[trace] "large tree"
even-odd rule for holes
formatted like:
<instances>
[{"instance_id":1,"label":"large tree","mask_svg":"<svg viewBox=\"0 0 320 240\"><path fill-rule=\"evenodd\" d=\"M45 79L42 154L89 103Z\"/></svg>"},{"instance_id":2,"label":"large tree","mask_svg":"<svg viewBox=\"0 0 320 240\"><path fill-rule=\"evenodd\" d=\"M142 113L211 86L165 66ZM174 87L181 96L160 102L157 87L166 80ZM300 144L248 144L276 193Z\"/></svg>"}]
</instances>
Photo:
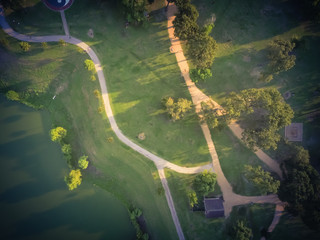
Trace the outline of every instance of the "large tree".
<instances>
[{"instance_id":1,"label":"large tree","mask_svg":"<svg viewBox=\"0 0 320 240\"><path fill-rule=\"evenodd\" d=\"M145 13L146 9L146 4L145 0L122 0L122 4L123 4L125 8L125 12L126 16L128 22L134 22L139 23L145 21L146 19Z\"/></svg>"},{"instance_id":2,"label":"large tree","mask_svg":"<svg viewBox=\"0 0 320 240\"><path fill-rule=\"evenodd\" d=\"M200 34L196 34L194 38L190 39L188 49L188 54L190 55L191 59L196 67L196 68L201 69L206 69L210 68L213 62L215 54L215 51L217 47L216 41L210 36L203 33L198 33Z\"/></svg>"},{"instance_id":3,"label":"large tree","mask_svg":"<svg viewBox=\"0 0 320 240\"><path fill-rule=\"evenodd\" d=\"M280 181L273 178L270 174L270 172L265 171L260 167L262 166L254 167L250 165L245 165L245 169L244 174L247 179L255 186L258 188L261 194L273 193L277 193L278 189L280 185Z\"/></svg>"},{"instance_id":4,"label":"large tree","mask_svg":"<svg viewBox=\"0 0 320 240\"><path fill-rule=\"evenodd\" d=\"M214 191L214 189L216 182L216 174L208 171L209 170L204 170L204 171L196 176L193 183L194 187L194 188L200 195L205 196L209 193Z\"/></svg>"},{"instance_id":5,"label":"large tree","mask_svg":"<svg viewBox=\"0 0 320 240\"><path fill-rule=\"evenodd\" d=\"M57 127L53 129L51 129L50 133L52 142L53 141L60 142L65 136L66 138L67 132L67 130L62 127Z\"/></svg>"},{"instance_id":6,"label":"large tree","mask_svg":"<svg viewBox=\"0 0 320 240\"><path fill-rule=\"evenodd\" d=\"M270 70L276 73L278 73L282 71L286 71L292 68L295 64L296 56L292 54L293 48L294 50L295 45L296 44L291 41L287 40L278 39L270 42L268 50L268 57L270 61L269 64Z\"/></svg>"},{"instance_id":7,"label":"large tree","mask_svg":"<svg viewBox=\"0 0 320 240\"><path fill-rule=\"evenodd\" d=\"M290 124L293 117L293 111L289 105L285 103L279 91L273 88L268 89L250 89L244 90L239 93L231 92L226 100L226 108L229 117L240 120L244 128L242 138L249 148L254 149L257 147L265 149L271 148L276 149L277 147L277 142L281 139L278 130Z\"/></svg>"},{"instance_id":8,"label":"large tree","mask_svg":"<svg viewBox=\"0 0 320 240\"><path fill-rule=\"evenodd\" d=\"M174 31L174 35L182 40L187 40L193 38L199 31L199 27L196 22L186 15L184 14L180 15L178 15L173 22L175 30Z\"/></svg>"},{"instance_id":9,"label":"large tree","mask_svg":"<svg viewBox=\"0 0 320 240\"><path fill-rule=\"evenodd\" d=\"M70 191L75 189L76 188L81 184L82 180L81 176L82 176L80 169L75 169L77 170L71 170L68 176L65 177L65 181Z\"/></svg>"}]
</instances>

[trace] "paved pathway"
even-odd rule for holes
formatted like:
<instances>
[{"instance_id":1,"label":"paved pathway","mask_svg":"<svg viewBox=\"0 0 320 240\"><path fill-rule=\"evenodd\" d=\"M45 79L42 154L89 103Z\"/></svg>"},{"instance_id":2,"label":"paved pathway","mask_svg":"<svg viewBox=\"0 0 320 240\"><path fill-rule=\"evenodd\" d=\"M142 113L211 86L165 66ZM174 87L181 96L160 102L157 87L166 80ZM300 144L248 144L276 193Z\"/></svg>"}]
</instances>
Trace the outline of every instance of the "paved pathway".
<instances>
[{"instance_id":1,"label":"paved pathway","mask_svg":"<svg viewBox=\"0 0 320 240\"><path fill-rule=\"evenodd\" d=\"M215 148L208 125L202 121L201 126L202 130L208 145L209 150L212 158L213 168L217 175L217 181L223 194L224 200L225 216L228 217L232 210L233 206L241 205L251 203L270 203L277 204L277 209L280 211L283 207L283 203L278 199L277 195L257 196L243 196L233 193L232 187L224 175ZM201 103L202 101L211 103L214 107L222 110L222 107L211 99L195 86L195 85L190 78L188 64L183 52L179 39L174 36L174 32L173 21L178 8L173 4L169 4L167 13L168 21L168 31L171 44L170 51L175 54L182 76L183 76L192 98L193 103L195 106L197 114L201 117ZM266 161L265 156L260 155L260 159L267 163L270 168L280 174L281 174L277 167L274 160L272 160ZM236 133L239 133L239 126L234 125L229 128L233 128ZM273 223L277 224L276 215Z\"/></svg>"},{"instance_id":2,"label":"paved pathway","mask_svg":"<svg viewBox=\"0 0 320 240\"><path fill-rule=\"evenodd\" d=\"M68 36L68 28L64 27L66 35L42 36L29 36L17 33L9 26L5 19L1 4L0 6L0 25L6 33L12 37L22 41L31 42L58 42L61 38L68 43L76 45L86 51L94 63L97 72L106 113L112 129L120 140L134 150L138 152L154 162L158 170L162 184L164 188L166 197L171 214L180 240L185 240L184 235L176 212L168 184L164 172L164 168L168 168L180 173L192 174L201 172L206 169L212 169L212 164L209 164L197 167L188 168L179 166L171 163L153 154L134 143L124 135L118 127L114 118L109 99L106 83L101 64L97 56L90 46L78 39ZM61 14L63 20L66 25L65 16Z\"/></svg>"}]
</instances>

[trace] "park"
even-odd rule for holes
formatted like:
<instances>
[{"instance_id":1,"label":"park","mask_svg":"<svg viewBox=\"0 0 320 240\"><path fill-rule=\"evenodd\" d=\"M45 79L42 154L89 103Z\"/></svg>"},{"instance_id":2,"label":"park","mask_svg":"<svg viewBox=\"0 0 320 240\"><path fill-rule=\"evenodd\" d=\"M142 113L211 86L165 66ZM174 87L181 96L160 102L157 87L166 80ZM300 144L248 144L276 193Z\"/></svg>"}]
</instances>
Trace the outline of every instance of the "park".
<instances>
[{"instance_id":1,"label":"park","mask_svg":"<svg viewBox=\"0 0 320 240\"><path fill-rule=\"evenodd\" d=\"M316 1L271 1L152 0L98 0L42 0L2 0L0 8L0 53L1 129L0 150L3 185L0 190L1 208L6 210L2 220L8 219L1 229L2 239L49 239L53 238L112 239L318 239L320 228L319 101L320 97L319 34L320 3ZM19 209L16 215L10 213Z\"/></svg>"}]
</instances>

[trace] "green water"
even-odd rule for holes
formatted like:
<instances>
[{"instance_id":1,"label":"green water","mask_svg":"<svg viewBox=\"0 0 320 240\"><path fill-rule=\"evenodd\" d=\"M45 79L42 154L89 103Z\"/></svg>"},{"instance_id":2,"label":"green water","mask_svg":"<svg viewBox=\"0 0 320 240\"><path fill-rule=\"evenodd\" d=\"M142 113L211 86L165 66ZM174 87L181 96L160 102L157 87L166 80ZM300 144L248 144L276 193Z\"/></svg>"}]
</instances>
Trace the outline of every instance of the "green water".
<instances>
[{"instance_id":1,"label":"green water","mask_svg":"<svg viewBox=\"0 0 320 240\"><path fill-rule=\"evenodd\" d=\"M71 192L67 190L63 178L69 171L66 162L63 158L58 145L50 141L48 133L51 126L50 118L48 113L34 110L18 103L9 101L0 96L0 217L1 221L0 230L0 239L90 239L133 239L135 235L134 230L130 223L126 209L110 194L85 182L77 189Z\"/></svg>"}]
</instances>

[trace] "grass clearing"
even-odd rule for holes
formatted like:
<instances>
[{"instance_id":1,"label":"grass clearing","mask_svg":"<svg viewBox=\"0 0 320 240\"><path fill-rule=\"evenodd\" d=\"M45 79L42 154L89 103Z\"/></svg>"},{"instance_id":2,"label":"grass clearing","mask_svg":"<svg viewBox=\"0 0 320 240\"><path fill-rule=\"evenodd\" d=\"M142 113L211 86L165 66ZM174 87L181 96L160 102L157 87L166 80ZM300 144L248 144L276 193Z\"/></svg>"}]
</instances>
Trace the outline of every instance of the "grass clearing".
<instances>
[{"instance_id":1,"label":"grass clearing","mask_svg":"<svg viewBox=\"0 0 320 240\"><path fill-rule=\"evenodd\" d=\"M233 188L234 192L241 195L253 196L260 195L259 190L252 184L245 179L243 175L244 165L248 165L257 166L261 165L265 170L270 170L264 163L237 138L233 134L229 128L226 128L220 131L218 130L212 130L212 138L214 142L221 166L225 176Z\"/></svg>"},{"instance_id":2,"label":"grass clearing","mask_svg":"<svg viewBox=\"0 0 320 240\"><path fill-rule=\"evenodd\" d=\"M283 94L288 91L293 92L294 96L287 100L295 112L294 122L304 122L304 137L303 146L309 149L313 165L319 169L320 164L319 160L320 152L318 147L320 130L319 106L320 98L320 70L318 66L320 51L319 47L320 39L319 28L312 23L302 20L301 14L297 8L288 1L254 1L250 0L244 1L222 1L213 3L208 0L193 1L200 13L199 21L201 25L212 17L216 18L215 25L212 34L218 43L217 55L212 67L213 77L205 82L198 85L206 93L222 104L227 93L234 91L239 91L250 88L275 87ZM283 72L278 75L274 75L274 79L268 84L259 82L258 78L268 63L266 49L269 42L273 39L290 39L295 36L300 40L300 45L293 51L297 58L295 66L287 72Z\"/></svg>"},{"instance_id":3,"label":"grass clearing","mask_svg":"<svg viewBox=\"0 0 320 240\"><path fill-rule=\"evenodd\" d=\"M132 204L142 209L146 223L147 231L153 239L176 239L176 232L165 197L158 195L157 190L161 184L155 166L151 162L119 142L111 129L105 114L98 114L99 101L94 94L94 90L99 87L98 82L90 81L90 74L85 68L83 63L87 56L78 52L76 47L71 45L61 47L57 44L52 44L48 50L43 51L40 44L32 44L32 50L25 54L19 53L18 42L8 37L10 49L4 49L1 45L1 51L9 56L6 60L8 71L5 75L6 86L19 92L38 87L38 79L45 79L47 88L41 90L40 94L29 100L35 105L43 105L50 113L55 126L62 126L68 130L67 142L71 143L73 150L73 160L84 154L89 156L90 165L87 170L83 172L84 179L111 192L127 206ZM19 67L19 79L13 72L19 61L25 61L30 69L35 69L37 65L49 58L60 63L52 68L52 72L56 74L52 77L44 78L39 71L30 72L26 71L27 67ZM108 137L114 137L112 144L107 142ZM24 80L21 76L28 76L28 81ZM56 93L57 97L53 100L52 98Z\"/></svg>"}]
</instances>

